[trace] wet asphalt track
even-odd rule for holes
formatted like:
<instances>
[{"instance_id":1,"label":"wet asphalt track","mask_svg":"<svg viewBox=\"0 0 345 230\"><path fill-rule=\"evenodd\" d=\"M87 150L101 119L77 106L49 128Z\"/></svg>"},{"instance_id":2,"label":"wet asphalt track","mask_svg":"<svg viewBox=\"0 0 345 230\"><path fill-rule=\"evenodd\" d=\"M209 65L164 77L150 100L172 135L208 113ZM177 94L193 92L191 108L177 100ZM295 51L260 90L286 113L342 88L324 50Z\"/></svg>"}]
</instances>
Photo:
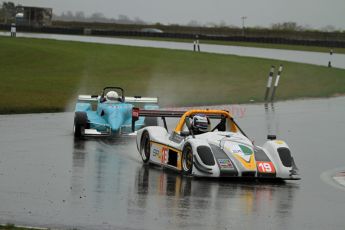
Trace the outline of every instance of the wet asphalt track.
<instances>
[{"instance_id":1,"label":"wet asphalt track","mask_svg":"<svg viewBox=\"0 0 345 230\"><path fill-rule=\"evenodd\" d=\"M345 130L345 97L338 98L280 102L265 110L263 105L249 105L227 106L236 115L240 108L245 112L237 120L241 126L258 144L262 144L268 131L287 141L291 148L302 177L302 181L292 181L280 184L192 179L180 176L170 171L153 168L143 167L135 146L134 137L122 137L110 140L92 139L84 141L74 141L72 133L73 113L67 113L0 116L0 223L5 223L67 229L228 229L345 229L345 190L332 179L332 173L345 168L344 134Z\"/></svg>"}]
</instances>

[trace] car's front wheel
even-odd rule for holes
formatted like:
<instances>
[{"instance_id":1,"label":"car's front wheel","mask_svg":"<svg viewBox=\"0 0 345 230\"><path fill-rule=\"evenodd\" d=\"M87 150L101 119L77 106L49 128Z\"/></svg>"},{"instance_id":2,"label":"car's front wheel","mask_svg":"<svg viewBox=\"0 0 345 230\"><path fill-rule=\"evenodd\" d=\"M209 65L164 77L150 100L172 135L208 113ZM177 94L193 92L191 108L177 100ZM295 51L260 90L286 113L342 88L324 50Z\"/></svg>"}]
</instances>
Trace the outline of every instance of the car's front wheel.
<instances>
[{"instance_id":1,"label":"car's front wheel","mask_svg":"<svg viewBox=\"0 0 345 230\"><path fill-rule=\"evenodd\" d=\"M149 133L146 131L144 131L144 133L142 135L140 148L140 152L143 162L146 163L149 161L150 157L150 152L151 146Z\"/></svg>"},{"instance_id":2,"label":"car's front wheel","mask_svg":"<svg viewBox=\"0 0 345 230\"><path fill-rule=\"evenodd\" d=\"M74 137L79 138L83 136L85 132L85 128L87 128L88 124L87 114L84 112L77 112L75 113L74 122Z\"/></svg>"},{"instance_id":3,"label":"car's front wheel","mask_svg":"<svg viewBox=\"0 0 345 230\"><path fill-rule=\"evenodd\" d=\"M193 150L191 145L190 144L186 144L183 149L182 154L182 169L183 173L187 175L191 175L193 166Z\"/></svg>"}]
</instances>

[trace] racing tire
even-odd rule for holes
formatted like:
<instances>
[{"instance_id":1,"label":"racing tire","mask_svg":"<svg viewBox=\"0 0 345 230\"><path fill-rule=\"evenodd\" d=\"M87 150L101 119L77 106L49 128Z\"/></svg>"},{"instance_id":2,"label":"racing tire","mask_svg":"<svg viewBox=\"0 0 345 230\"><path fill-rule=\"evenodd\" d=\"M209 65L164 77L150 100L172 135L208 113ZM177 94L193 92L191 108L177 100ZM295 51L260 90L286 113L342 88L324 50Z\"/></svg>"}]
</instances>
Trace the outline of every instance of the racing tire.
<instances>
[{"instance_id":1,"label":"racing tire","mask_svg":"<svg viewBox=\"0 0 345 230\"><path fill-rule=\"evenodd\" d=\"M182 153L182 157L181 161L182 170L183 174L187 175L191 175L192 174L193 164L193 150L191 145L190 144L186 144L183 149Z\"/></svg>"},{"instance_id":2,"label":"racing tire","mask_svg":"<svg viewBox=\"0 0 345 230\"><path fill-rule=\"evenodd\" d=\"M78 138L82 138L80 137L84 136L85 130L85 128L88 128L88 123L87 114L84 112L77 112L75 113L74 122L74 137Z\"/></svg>"},{"instance_id":3,"label":"racing tire","mask_svg":"<svg viewBox=\"0 0 345 230\"><path fill-rule=\"evenodd\" d=\"M144 163L148 163L150 158L150 156L151 146L149 133L146 131L144 131L141 138L140 149L140 154Z\"/></svg>"}]
</instances>

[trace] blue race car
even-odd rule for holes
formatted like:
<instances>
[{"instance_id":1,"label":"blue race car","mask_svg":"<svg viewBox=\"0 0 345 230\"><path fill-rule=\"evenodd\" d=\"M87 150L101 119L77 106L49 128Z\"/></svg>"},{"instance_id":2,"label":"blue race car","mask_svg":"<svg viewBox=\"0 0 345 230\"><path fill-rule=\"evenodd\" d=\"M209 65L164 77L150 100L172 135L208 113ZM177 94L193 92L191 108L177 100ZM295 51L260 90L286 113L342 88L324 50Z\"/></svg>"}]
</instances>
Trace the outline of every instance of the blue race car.
<instances>
[{"instance_id":1,"label":"blue race car","mask_svg":"<svg viewBox=\"0 0 345 230\"><path fill-rule=\"evenodd\" d=\"M115 134L130 133L132 130L132 109L135 107L150 110L155 110L159 108L158 103L158 98L153 98L137 96L131 97L125 97L123 89L119 87L105 87L101 95L79 95L78 98L75 109L74 126L74 136L77 138L81 138L89 136L110 136ZM135 130L139 129L145 126L157 125L157 118L152 119L152 118L139 117L135 124Z\"/></svg>"}]
</instances>

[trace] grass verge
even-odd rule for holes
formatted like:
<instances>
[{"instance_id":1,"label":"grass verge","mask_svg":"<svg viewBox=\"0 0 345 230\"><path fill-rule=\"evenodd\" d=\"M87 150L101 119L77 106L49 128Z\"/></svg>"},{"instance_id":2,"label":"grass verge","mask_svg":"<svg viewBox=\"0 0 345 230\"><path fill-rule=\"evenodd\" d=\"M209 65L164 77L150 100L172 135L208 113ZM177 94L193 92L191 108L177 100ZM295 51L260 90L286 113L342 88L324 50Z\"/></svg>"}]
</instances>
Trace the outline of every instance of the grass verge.
<instances>
[{"instance_id":1,"label":"grass verge","mask_svg":"<svg viewBox=\"0 0 345 230\"><path fill-rule=\"evenodd\" d=\"M73 105L78 94L99 94L103 86L122 86L128 95L158 96L162 106L182 106L208 104L239 103L244 103L251 100L262 101L263 99L268 72L271 65L284 64L284 70L281 80L281 84L276 94L278 99L282 100L303 97L325 97L345 93L345 70L311 65L265 59L204 53L195 53L187 51L95 44L39 39L0 37L0 80L0 113L21 113L65 111L68 105Z\"/></svg>"}]
</instances>

